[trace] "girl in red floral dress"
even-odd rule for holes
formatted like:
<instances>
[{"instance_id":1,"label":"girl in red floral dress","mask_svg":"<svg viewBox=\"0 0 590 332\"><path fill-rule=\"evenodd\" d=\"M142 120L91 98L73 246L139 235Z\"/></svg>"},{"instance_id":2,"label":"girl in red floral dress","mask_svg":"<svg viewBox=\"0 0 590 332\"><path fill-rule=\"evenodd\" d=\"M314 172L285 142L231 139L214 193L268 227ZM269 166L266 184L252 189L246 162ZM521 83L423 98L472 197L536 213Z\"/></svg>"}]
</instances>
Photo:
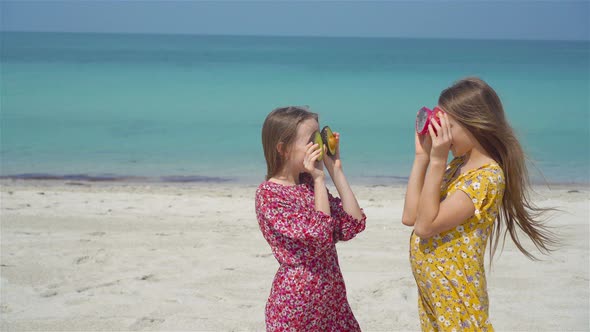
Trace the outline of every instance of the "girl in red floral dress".
<instances>
[{"instance_id":1,"label":"girl in red floral dress","mask_svg":"<svg viewBox=\"0 0 590 332\"><path fill-rule=\"evenodd\" d=\"M266 331L361 331L348 303L344 282L339 266L335 243L352 239L355 235L364 230L366 217L359 205L343 173L338 144L335 155L329 158L323 150L324 161L317 161L322 152L318 145L310 142L310 137L319 129L318 115L303 108L294 106L275 109L267 116L262 129L263 148L267 164L267 179L256 190L256 213L260 228L280 266L275 276L266 306ZM338 191L340 198L335 198L328 191L325 184L324 164ZM334 133L339 144L339 133Z\"/></svg>"}]
</instances>

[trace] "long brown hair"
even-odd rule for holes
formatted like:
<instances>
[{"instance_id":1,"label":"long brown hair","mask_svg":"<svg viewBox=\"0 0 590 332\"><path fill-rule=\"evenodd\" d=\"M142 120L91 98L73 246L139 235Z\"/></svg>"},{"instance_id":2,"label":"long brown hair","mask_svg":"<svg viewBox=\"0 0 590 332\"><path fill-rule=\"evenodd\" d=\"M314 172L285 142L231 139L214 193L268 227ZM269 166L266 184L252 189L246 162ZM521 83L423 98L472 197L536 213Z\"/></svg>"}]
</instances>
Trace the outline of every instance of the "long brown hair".
<instances>
[{"instance_id":1,"label":"long brown hair","mask_svg":"<svg viewBox=\"0 0 590 332\"><path fill-rule=\"evenodd\" d=\"M308 119L313 119L318 120L318 114L309 111L307 107L297 106L288 106L274 109L265 119L262 129L262 142L264 154L267 165L267 169L266 180L268 180L277 174L285 166L285 156L280 153L277 149L278 143L283 143L283 151L288 151L296 137L298 127L300 123Z\"/></svg>"},{"instance_id":2,"label":"long brown hair","mask_svg":"<svg viewBox=\"0 0 590 332\"><path fill-rule=\"evenodd\" d=\"M501 101L495 91L485 82L478 78L470 77L461 80L443 91L439 98L439 105L452 116L467 130L471 133L487 153L499 164L503 171L506 183L506 187L500 208L499 216L490 236L493 240L490 249L490 256L493 257L499 242L503 225L506 227L503 238L503 247L508 233L520 251L532 260L538 259L523 247L518 237L517 226L529 237L541 253L546 254L550 253L558 242L556 236L549 229L540 218L547 212L554 209L550 208L546 209L537 207L532 203L529 192L531 187L526 164L526 156L512 128L507 121Z\"/></svg>"}]
</instances>

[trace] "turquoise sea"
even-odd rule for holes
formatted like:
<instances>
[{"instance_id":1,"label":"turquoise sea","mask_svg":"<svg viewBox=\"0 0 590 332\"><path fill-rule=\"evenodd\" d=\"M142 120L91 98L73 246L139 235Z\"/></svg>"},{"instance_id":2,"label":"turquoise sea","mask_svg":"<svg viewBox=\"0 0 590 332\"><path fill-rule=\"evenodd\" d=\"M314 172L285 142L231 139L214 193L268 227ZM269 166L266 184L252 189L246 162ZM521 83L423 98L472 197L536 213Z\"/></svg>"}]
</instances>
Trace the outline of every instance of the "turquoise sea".
<instances>
[{"instance_id":1,"label":"turquoise sea","mask_svg":"<svg viewBox=\"0 0 590 332\"><path fill-rule=\"evenodd\" d=\"M264 179L265 169L260 135L263 119L275 107L287 105L307 105L320 114L320 126L328 124L342 135L342 151L345 170L352 181L378 184L403 183L408 176L413 156L413 128L416 111L422 106L435 106L440 91L462 77L475 74L489 82L500 95L509 119L520 137L531 160L531 176L537 182L590 184L590 42L540 41L442 40L377 38L267 37L166 35L2 32L0 42L0 175L4 177L92 179L122 179L133 177L173 181L233 181L256 183Z\"/></svg>"}]
</instances>

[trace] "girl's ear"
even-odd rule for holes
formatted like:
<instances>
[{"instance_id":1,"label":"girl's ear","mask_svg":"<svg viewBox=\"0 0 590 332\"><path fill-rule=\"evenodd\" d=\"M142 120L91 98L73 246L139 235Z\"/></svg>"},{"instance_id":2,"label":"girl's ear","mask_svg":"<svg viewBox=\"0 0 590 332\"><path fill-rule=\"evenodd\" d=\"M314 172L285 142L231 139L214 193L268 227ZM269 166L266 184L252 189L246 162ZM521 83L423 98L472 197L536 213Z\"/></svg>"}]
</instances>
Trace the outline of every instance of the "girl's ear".
<instances>
[{"instance_id":1,"label":"girl's ear","mask_svg":"<svg viewBox=\"0 0 590 332\"><path fill-rule=\"evenodd\" d=\"M280 155L284 158L286 158L287 155L286 146L284 143L285 142L279 142L276 147L277 150L279 154Z\"/></svg>"},{"instance_id":2,"label":"girl's ear","mask_svg":"<svg viewBox=\"0 0 590 332\"><path fill-rule=\"evenodd\" d=\"M288 160L290 153L289 155L290 150L288 146L283 142L279 142L277 145L277 150L279 154L283 159L284 160Z\"/></svg>"}]
</instances>

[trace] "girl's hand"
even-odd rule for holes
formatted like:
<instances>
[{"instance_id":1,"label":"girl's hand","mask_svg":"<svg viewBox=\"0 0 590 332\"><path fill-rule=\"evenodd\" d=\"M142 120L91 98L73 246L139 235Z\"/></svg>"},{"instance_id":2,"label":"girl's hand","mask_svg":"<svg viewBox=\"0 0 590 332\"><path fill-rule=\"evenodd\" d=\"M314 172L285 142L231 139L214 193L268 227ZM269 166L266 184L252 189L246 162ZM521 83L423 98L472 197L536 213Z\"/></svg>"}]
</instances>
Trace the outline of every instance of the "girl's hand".
<instances>
[{"instance_id":1,"label":"girl's hand","mask_svg":"<svg viewBox=\"0 0 590 332\"><path fill-rule=\"evenodd\" d=\"M426 159L429 159L432 146L432 140L430 136L431 135L420 135L417 133L415 133L415 156L418 157L422 157Z\"/></svg>"},{"instance_id":2,"label":"girl's hand","mask_svg":"<svg viewBox=\"0 0 590 332\"><path fill-rule=\"evenodd\" d=\"M341 170L342 168L342 164L340 158L339 143L340 139L340 135L338 132L334 132L333 134L336 140L336 153L332 156L325 155L323 160L326 167L328 171L331 175L333 175L335 170ZM327 146L325 150L327 151Z\"/></svg>"},{"instance_id":3,"label":"girl's hand","mask_svg":"<svg viewBox=\"0 0 590 332\"><path fill-rule=\"evenodd\" d=\"M432 141L432 147L430 152L430 156L431 160L434 160L447 162L448 156L452 142L452 137L450 127L450 125L447 114L440 111L437 115L441 121L440 125L435 121L431 121L429 125L429 129L430 137Z\"/></svg>"},{"instance_id":4,"label":"girl's hand","mask_svg":"<svg viewBox=\"0 0 590 332\"><path fill-rule=\"evenodd\" d=\"M324 177L323 167L322 163L317 161L322 151L319 149L319 145L311 142L306 145L307 150L304 159L304 167L305 171L311 174L314 180Z\"/></svg>"}]
</instances>

